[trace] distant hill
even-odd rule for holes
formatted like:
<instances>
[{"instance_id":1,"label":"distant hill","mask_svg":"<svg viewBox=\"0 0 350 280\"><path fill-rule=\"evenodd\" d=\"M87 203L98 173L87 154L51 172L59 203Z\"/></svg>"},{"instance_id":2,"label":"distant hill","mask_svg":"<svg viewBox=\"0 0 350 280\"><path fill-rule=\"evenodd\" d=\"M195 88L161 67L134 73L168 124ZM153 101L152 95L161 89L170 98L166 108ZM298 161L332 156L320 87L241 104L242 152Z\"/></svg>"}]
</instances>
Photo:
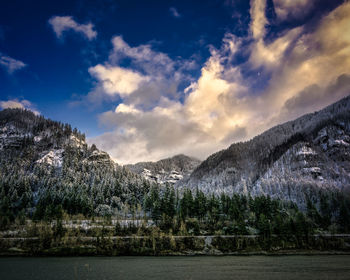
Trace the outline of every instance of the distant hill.
<instances>
[{"instance_id":1,"label":"distant hill","mask_svg":"<svg viewBox=\"0 0 350 280\"><path fill-rule=\"evenodd\" d=\"M141 175L147 179L153 181L163 184L167 183L174 184L180 180L188 178L194 169L199 165L201 161L195 158L180 154L173 157L160 160L156 162L142 162L134 164L126 165L131 171Z\"/></svg>"}]
</instances>

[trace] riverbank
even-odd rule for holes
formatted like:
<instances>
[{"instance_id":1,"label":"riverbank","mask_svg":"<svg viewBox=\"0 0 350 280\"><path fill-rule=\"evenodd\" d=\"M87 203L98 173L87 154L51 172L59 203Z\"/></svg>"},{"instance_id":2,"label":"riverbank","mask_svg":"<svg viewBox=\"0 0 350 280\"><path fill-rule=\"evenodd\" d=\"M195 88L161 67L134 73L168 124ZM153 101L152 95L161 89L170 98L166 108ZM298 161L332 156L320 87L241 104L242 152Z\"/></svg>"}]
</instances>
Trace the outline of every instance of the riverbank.
<instances>
[{"instance_id":1,"label":"riverbank","mask_svg":"<svg viewBox=\"0 0 350 280\"><path fill-rule=\"evenodd\" d=\"M0 238L0 256L184 256L205 255L209 256L232 255L327 255L350 254L350 235L341 235L314 235L306 237L290 236L271 236L267 238L258 235L240 236L172 236L168 235L148 236L115 236L81 237L67 237L55 239L49 239L44 236L27 238L23 237L11 238Z\"/></svg>"}]
</instances>

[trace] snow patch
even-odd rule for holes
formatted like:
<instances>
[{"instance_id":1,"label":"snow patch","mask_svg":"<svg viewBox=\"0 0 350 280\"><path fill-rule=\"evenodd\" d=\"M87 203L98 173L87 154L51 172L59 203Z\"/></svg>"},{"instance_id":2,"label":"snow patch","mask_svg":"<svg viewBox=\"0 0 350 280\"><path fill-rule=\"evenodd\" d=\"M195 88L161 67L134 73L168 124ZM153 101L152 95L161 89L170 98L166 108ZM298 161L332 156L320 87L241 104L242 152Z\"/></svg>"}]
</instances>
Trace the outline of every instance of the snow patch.
<instances>
[{"instance_id":1,"label":"snow patch","mask_svg":"<svg viewBox=\"0 0 350 280\"><path fill-rule=\"evenodd\" d=\"M81 148L86 144L85 141L81 140L80 140L75 136L72 134L70 136L70 144L76 147Z\"/></svg>"},{"instance_id":2,"label":"snow patch","mask_svg":"<svg viewBox=\"0 0 350 280\"><path fill-rule=\"evenodd\" d=\"M63 161L63 149L60 149L56 150L51 150L40 159L35 162L37 163L45 163L55 167L62 167Z\"/></svg>"},{"instance_id":3,"label":"snow patch","mask_svg":"<svg viewBox=\"0 0 350 280\"><path fill-rule=\"evenodd\" d=\"M173 180L179 180L183 179L183 177L180 173L176 171L173 171L169 174L168 179Z\"/></svg>"},{"instance_id":4,"label":"snow patch","mask_svg":"<svg viewBox=\"0 0 350 280\"><path fill-rule=\"evenodd\" d=\"M111 161L109 156L108 153L107 153L103 151L95 150L87 157L89 158L84 159L84 162L94 162L103 164L107 163L111 163L113 161Z\"/></svg>"},{"instance_id":5,"label":"snow patch","mask_svg":"<svg viewBox=\"0 0 350 280\"><path fill-rule=\"evenodd\" d=\"M35 136L34 139L35 144L36 143L40 142L43 138L42 136Z\"/></svg>"},{"instance_id":6,"label":"snow patch","mask_svg":"<svg viewBox=\"0 0 350 280\"><path fill-rule=\"evenodd\" d=\"M178 172L174 170L173 170L167 174L164 170L162 170L158 173L160 174L154 174L148 169L144 168L141 174L145 179L156 182L160 184L165 184L167 183L174 184L183 179L184 176Z\"/></svg>"},{"instance_id":7,"label":"snow patch","mask_svg":"<svg viewBox=\"0 0 350 280\"><path fill-rule=\"evenodd\" d=\"M317 153L315 151L308 147L304 146L297 152L297 155L316 155Z\"/></svg>"},{"instance_id":8,"label":"snow patch","mask_svg":"<svg viewBox=\"0 0 350 280\"><path fill-rule=\"evenodd\" d=\"M317 174L321 174L321 169L318 167L312 167L308 168L303 168L303 171L306 173Z\"/></svg>"},{"instance_id":9,"label":"snow patch","mask_svg":"<svg viewBox=\"0 0 350 280\"><path fill-rule=\"evenodd\" d=\"M334 143L336 146L349 146L349 143L348 143L343 140L335 140Z\"/></svg>"}]
</instances>

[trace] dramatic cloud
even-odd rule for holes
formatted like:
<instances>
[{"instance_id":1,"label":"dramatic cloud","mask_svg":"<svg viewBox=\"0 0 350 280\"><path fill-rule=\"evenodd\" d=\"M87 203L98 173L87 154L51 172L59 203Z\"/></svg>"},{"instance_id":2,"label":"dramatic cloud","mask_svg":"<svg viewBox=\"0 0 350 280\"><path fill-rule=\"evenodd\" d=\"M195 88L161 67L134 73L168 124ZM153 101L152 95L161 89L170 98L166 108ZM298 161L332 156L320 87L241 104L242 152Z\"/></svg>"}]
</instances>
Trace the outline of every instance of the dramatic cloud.
<instances>
[{"instance_id":1,"label":"dramatic cloud","mask_svg":"<svg viewBox=\"0 0 350 280\"><path fill-rule=\"evenodd\" d=\"M317 29L312 33L304 33L292 44L290 50L284 55L283 60L274 70L267 93L270 99L275 106L282 107L287 100L299 95L304 91L304 95L310 92L310 88L317 86L322 89L330 90L329 86L337 82L338 78L345 74L349 74L350 64L350 38L347 31L350 24L350 19L348 16L350 12L350 3L348 2L340 6L323 19ZM324 99L328 102L332 102L349 93L339 93L337 88L337 91L327 93L334 97L331 99ZM322 90L319 90L319 98L322 98Z\"/></svg>"},{"instance_id":2,"label":"dramatic cloud","mask_svg":"<svg viewBox=\"0 0 350 280\"><path fill-rule=\"evenodd\" d=\"M116 108L100 115L100 123L111 131L90 140L109 152L120 164L148 160L155 160L179 153L183 153L202 158L234 142L248 139L274 125L321 108L349 94L350 86L350 36L348 31L350 24L350 2L345 2L322 19L312 31L303 26L288 30L273 39L266 40L269 22L266 16L266 0L251 0L251 14L250 35L246 38L239 38L227 32L220 48L210 47L211 55L201 69L201 76L195 80L188 75L187 70L194 66L192 61L180 60L173 60L163 53L154 51L150 45L130 46L119 36L112 40L113 48L107 62L89 69L98 82L92 92L97 96L114 95L119 98ZM243 54L247 57L245 62L237 62L236 57ZM123 59L129 59L128 67L122 68ZM187 83L187 88L180 87L180 82ZM125 80L121 78L125 74Z\"/></svg>"},{"instance_id":3,"label":"dramatic cloud","mask_svg":"<svg viewBox=\"0 0 350 280\"><path fill-rule=\"evenodd\" d=\"M63 32L67 31L72 30L76 32L81 33L89 40L93 40L97 35L97 31L93 30L94 26L92 23L82 24L77 23L71 16L54 16L49 19L49 23L52 27L55 33L58 38L62 38Z\"/></svg>"},{"instance_id":4,"label":"dramatic cloud","mask_svg":"<svg viewBox=\"0 0 350 280\"><path fill-rule=\"evenodd\" d=\"M2 55L0 52L0 65L4 68L5 68L8 73L11 74L18 70L19 70L27 66L26 64L19 60L14 59L8 56Z\"/></svg>"},{"instance_id":5,"label":"dramatic cloud","mask_svg":"<svg viewBox=\"0 0 350 280\"><path fill-rule=\"evenodd\" d=\"M11 109L16 108L25 109L33 111L36 115L40 115L40 112L35 109L35 107L30 101L26 100L22 99L24 100L12 99L14 100L1 101L0 99L0 108L2 109L13 108Z\"/></svg>"},{"instance_id":6,"label":"dramatic cloud","mask_svg":"<svg viewBox=\"0 0 350 280\"><path fill-rule=\"evenodd\" d=\"M171 15L176 18L180 18L181 16L181 15L177 10L176 8L172 7L171 6L169 10L171 14Z\"/></svg>"},{"instance_id":7,"label":"dramatic cloud","mask_svg":"<svg viewBox=\"0 0 350 280\"><path fill-rule=\"evenodd\" d=\"M139 88L127 96L119 94L123 99L123 103L119 104L114 111L106 112L100 116L100 123L115 130L90 140L104 149L108 150L117 161L124 163L146 160L153 160L179 153L184 153L200 157L224 147L231 141L242 140L246 135L245 128L240 126L238 121L225 103L227 99L233 98L234 94L241 95L247 88L233 81L241 79L239 72L235 73L235 69L230 69L230 83L220 77L223 70L222 61L227 60L226 55L231 56L237 49L239 44L232 35L226 35L221 50L211 49L212 55L202 70L202 76L197 82L193 82L186 90L188 97L184 102L180 102L178 94L178 82L186 77L185 70L192 67L192 61L174 61L164 54L155 52L148 46L130 47L124 41L113 39L114 49L110 56L110 61L118 62L124 57L131 58L134 66L147 74L150 80L140 83ZM101 86L101 78L97 86ZM128 147L128 153L124 152Z\"/></svg>"}]
</instances>

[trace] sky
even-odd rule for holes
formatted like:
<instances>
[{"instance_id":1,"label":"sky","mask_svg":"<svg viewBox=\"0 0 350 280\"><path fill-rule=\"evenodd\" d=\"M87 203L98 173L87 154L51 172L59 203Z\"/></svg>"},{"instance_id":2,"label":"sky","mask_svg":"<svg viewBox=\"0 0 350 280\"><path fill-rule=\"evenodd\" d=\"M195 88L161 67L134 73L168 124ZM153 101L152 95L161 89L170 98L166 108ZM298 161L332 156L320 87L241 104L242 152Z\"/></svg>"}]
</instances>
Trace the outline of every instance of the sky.
<instances>
[{"instance_id":1,"label":"sky","mask_svg":"<svg viewBox=\"0 0 350 280\"><path fill-rule=\"evenodd\" d=\"M13 1L2 1L0 11L0 108L25 108L51 119L71 124L87 135L87 141L108 152L117 163L124 164L145 161L154 161L181 153L202 159L238 141L246 141L273 126L317 110L350 94L350 2L337 0L284 0L138 1L134 0L66 1Z\"/></svg>"}]
</instances>

